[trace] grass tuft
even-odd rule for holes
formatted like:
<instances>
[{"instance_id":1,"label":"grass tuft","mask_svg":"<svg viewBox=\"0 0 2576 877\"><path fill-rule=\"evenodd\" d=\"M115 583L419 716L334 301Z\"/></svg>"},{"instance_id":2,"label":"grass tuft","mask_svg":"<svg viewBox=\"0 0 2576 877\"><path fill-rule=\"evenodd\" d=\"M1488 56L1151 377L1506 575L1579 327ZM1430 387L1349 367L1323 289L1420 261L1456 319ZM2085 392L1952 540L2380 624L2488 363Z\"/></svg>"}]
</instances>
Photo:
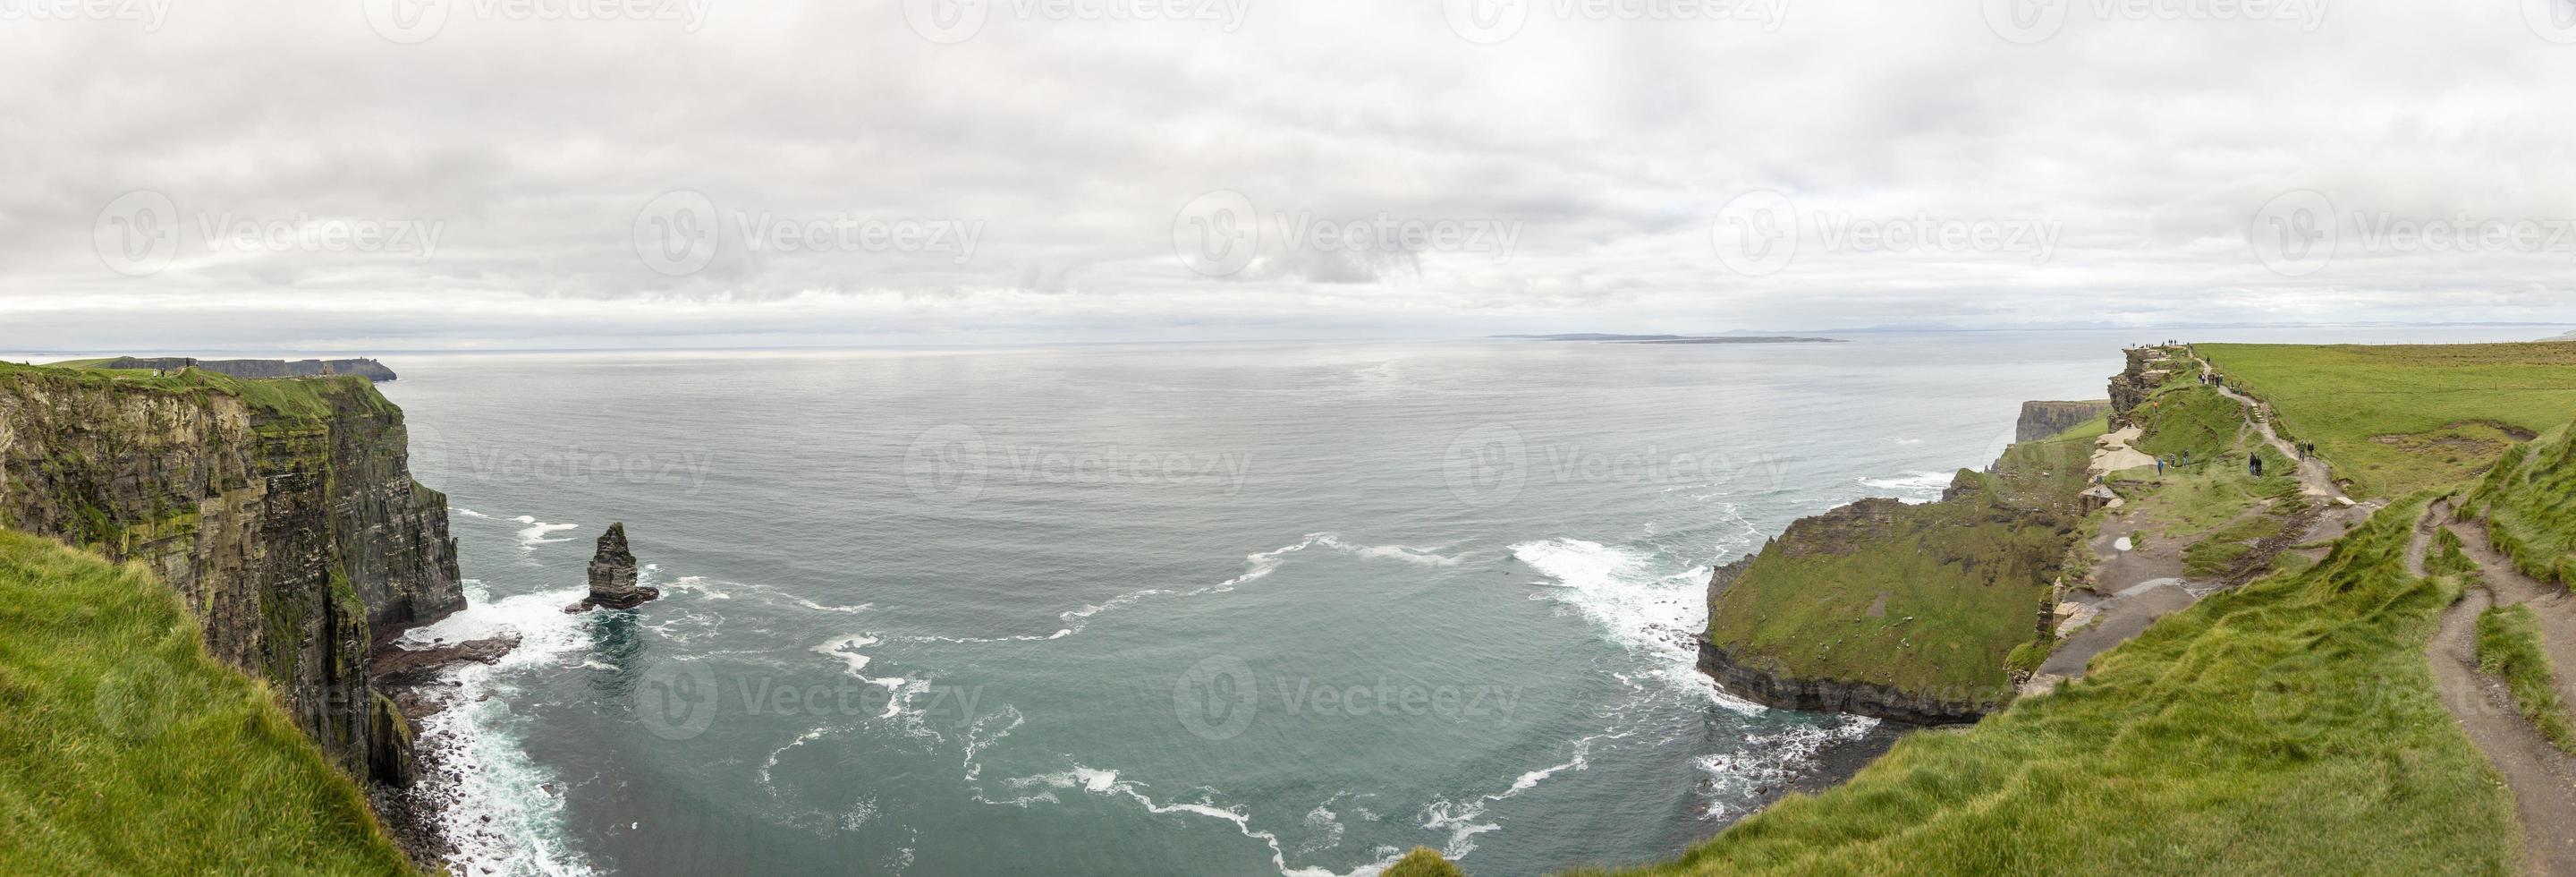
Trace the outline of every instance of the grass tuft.
<instances>
[{"instance_id":1,"label":"grass tuft","mask_svg":"<svg viewBox=\"0 0 2576 877\"><path fill-rule=\"evenodd\" d=\"M1429 847L1417 847L1382 872L1381 877L1465 877L1464 871Z\"/></svg>"},{"instance_id":2,"label":"grass tuft","mask_svg":"<svg viewBox=\"0 0 2576 877\"><path fill-rule=\"evenodd\" d=\"M2521 713L2556 747L2576 754L2576 725L2570 724L2567 708L2557 691L2557 680L2541 643L2537 617L2527 605L2489 607L2476 622L2479 669L2504 681Z\"/></svg>"}]
</instances>

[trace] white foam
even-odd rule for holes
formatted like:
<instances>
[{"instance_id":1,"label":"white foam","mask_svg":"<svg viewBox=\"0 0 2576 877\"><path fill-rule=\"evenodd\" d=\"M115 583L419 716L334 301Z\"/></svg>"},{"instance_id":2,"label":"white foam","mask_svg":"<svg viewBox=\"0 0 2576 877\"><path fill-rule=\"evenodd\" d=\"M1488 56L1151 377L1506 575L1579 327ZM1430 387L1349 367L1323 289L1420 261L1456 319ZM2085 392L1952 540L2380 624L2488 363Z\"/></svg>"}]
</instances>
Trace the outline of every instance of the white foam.
<instances>
[{"instance_id":1,"label":"white foam","mask_svg":"<svg viewBox=\"0 0 2576 877\"><path fill-rule=\"evenodd\" d=\"M799 605L812 610L850 614L854 614L874 609L873 604L865 603L849 606L824 605L802 597L790 597L791 601Z\"/></svg>"},{"instance_id":2,"label":"white foam","mask_svg":"<svg viewBox=\"0 0 2576 877\"><path fill-rule=\"evenodd\" d=\"M1005 704L1000 710L975 718L964 733L961 767L965 773L965 779L971 783L980 777L982 765L976 759L983 750L1009 736L1010 732L1024 724L1024 717L1013 706ZM988 727L988 723L1007 720L1007 724L997 728Z\"/></svg>"},{"instance_id":3,"label":"white foam","mask_svg":"<svg viewBox=\"0 0 2576 877\"><path fill-rule=\"evenodd\" d=\"M899 676L885 677L868 677L864 671L873 660L871 656L853 651L882 642L879 638L865 634L851 634L827 642L812 649L815 653L839 659L845 663L847 674L864 683L882 686L888 689L889 698L886 710L878 718L890 718L900 715L910 696L927 689L927 680L918 681Z\"/></svg>"},{"instance_id":4,"label":"white foam","mask_svg":"<svg viewBox=\"0 0 2576 877\"><path fill-rule=\"evenodd\" d=\"M1463 857L1475 849L1474 836L1500 829L1499 822L1482 821L1493 803L1510 799L1565 771L1581 771L1588 767L1588 755L1594 741L1627 737L1628 732L1604 732L1575 740L1569 761L1526 772L1515 778L1505 790L1462 801L1437 799L1425 808L1423 828L1450 832L1450 836L1440 852L1452 860Z\"/></svg>"},{"instance_id":5,"label":"white foam","mask_svg":"<svg viewBox=\"0 0 2576 877\"><path fill-rule=\"evenodd\" d=\"M1902 492L1896 499L1911 503L1920 503L1935 500L1953 483L1955 473L1935 472L1920 470L1911 470L1904 475L1881 478L1860 477L1856 479L1860 484L1876 489Z\"/></svg>"},{"instance_id":6,"label":"white foam","mask_svg":"<svg viewBox=\"0 0 2576 877\"><path fill-rule=\"evenodd\" d=\"M455 513L466 517L477 518L487 518L489 516L471 509L461 507L457 507L452 509Z\"/></svg>"},{"instance_id":7,"label":"white foam","mask_svg":"<svg viewBox=\"0 0 2576 877\"><path fill-rule=\"evenodd\" d=\"M516 536L521 551L532 551L536 545L560 543L574 541L569 538L548 538L548 534L580 528L578 524L540 522L529 516L522 516L516 519L520 523L530 525L517 532Z\"/></svg>"},{"instance_id":8,"label":"white foam","mask_svg":"<svg viewBox=\"0 0 2576 877\"><path fill-rule=\"evenodd\" d=\"M682 576L664 589L668 591L697 593L709 599L718 600L732 599L732 595L710 586L704 576ZM648 565L647 569L658 571L658 565Z\"/></svg>"},{"instance_id":9,"label":"white foam","mask_svg":"<svg viewBox=\"0 0 2576 877\"><path fill-rule=\"evenodd\" d=\"M1366 877L1377 874L1393 862L1393 857L1355 869L1346 875L1315 868L1290 869L1285 862L1286 854L1280 839L1275 833L1250 827L1250 814L1240 810L1215 805L1204 798L1198 802L1162 803L1143 793L1141 783L1119 780L1119 771L1096 769L1077 764L1067 771L1006 780L1009 784L1020 787L1044 787L1057 790L1080 790L1087 794L1132 799L1154 814L1189 814L1221 820L1232 825L1245 837L1263 841L1271 851L1274 866L1284 877ZM1052 803L1058 801L1050 792L1017 800L986 803L1013 803L1023 807L1040 800Z\"/></svg>"},{"instance_id":10,"label":"white foam","mask_svg":"<svg viewBox=\"0 0 2576 877\"><path fill-rule=\"evenodd\" d=\"M437 750L432 760L441 767L423 780L415 792L437 801L441 833L457 847L448 860L459 873L486 873L569 875L593 873L590 865L564 841L563 798L540 791L545 784L561 782L530 759L507 729L528 720L512 713L510 679L530 669L565 665L567 656L588 651L592 643L583 616L565 614L560 608L581 595L581 588L509 597L498 601L480 599L438 623L409 631L398 641L407 647L487 638L505 633L519 634L520 645L491 666L467 661L445 672L457 685L450 707L423 720L419 745ZM481 583L474 581L468 593L481 596Z\"/></svg>"},{"instance_id":11,"label":"white foam","mask_svg":"<svg viewBox=\"0 0 2576 877\"><path fill-rule=\"evenodd\" d=\"M767 758L759 771L759 782L765 788L775 790L772 784L772 773L785 753L804 744L820 738L830 730L828 727L817 727L804 733L785 745L773 751Z\"/></svg>"},{"instance_id":12,"label":"white foam","mask_svg":"<svg viewBox=\"0 0 2576 877\"><path fill-rule=\"evenodd\" d=\"M1743 814L1728 801L1745 802L1794 779L1815 765L1815 757L1832 744L1859 740L1880 723L1876 718L1844 714L1825 725L1801 725L1773 733L1747 737L1738 751L1706 755L1694 761L1697 767L1709 775L1714 789L1712 795L1726 800L1713 800L1704 815L1712 819Z\"/></svg>"},{"instance_id":13,"label":"white foam","mask_svg":"<svg viewBox=\"0 0 2576 877\"><path fill-rule=\"evenodd\" d=\"M1428 566L1446 567L1458 564L1464 556L1441 555L1433 550L1404 545L1386 545L1382 546L1354 545L1343 541L1337 535L1328 533L1314 537L1318 543L1355 556L1377 559L1391 559Z\"/></svg>"},{"instance_id":14,"label":"white foam","mask_svg":"<svg viewBox=\"0 0 2576 877\"><path fill-rule=\"evenodd\" d=\"M1695 663L1695 651L1675 642L1675 631L1692 635L1706 623L1705 573L1694 579L1688 571L1666 574L1653 569L1643 551L1580 539L1560 537L1511 545L1512 557L1552 580L1555 587L1542 595L1579 610L1613 641L1632 650Z\"/></svg>"}]
</instances>

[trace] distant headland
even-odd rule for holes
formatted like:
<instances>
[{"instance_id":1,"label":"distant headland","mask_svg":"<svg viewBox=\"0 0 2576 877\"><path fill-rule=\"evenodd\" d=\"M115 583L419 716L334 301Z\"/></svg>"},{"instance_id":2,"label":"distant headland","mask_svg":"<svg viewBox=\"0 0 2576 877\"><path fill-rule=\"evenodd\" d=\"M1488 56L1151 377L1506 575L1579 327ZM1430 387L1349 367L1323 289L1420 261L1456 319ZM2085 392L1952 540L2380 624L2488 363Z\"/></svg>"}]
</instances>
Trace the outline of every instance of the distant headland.
<instances>
[{"instance_id":1,"label":"distant headland","mask_svg":"<svg viewBox=\"0 0 2576 877\"><path fill-rule=\"evenodd\" d=\"M368 358L322 360L310 359L297 361L254 359L210 360L188 357L139 358L128 356L99 360L84 360L57 364L65 366L107 369L144 369L174 371L191 367L239 378L251 379L337 375L359 375L378 383L390 382L398 379L396 373L376 360Z\"/></svg>"}]
</instances>

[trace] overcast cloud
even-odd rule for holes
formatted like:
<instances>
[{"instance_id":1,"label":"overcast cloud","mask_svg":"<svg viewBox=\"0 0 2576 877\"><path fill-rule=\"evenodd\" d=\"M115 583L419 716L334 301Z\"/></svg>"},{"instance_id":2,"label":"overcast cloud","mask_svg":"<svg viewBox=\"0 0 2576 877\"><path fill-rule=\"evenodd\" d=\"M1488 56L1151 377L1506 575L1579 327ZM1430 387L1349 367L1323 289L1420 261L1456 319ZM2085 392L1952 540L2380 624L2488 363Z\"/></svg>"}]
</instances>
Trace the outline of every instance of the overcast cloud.
<instances>
[{"instance_id":1,"label":"overcast cloud","mask_svg":"<svg viewBox=\"0 0 2576 877\"><path fill-rule=\"evenodd\" d=\"M565 0L0 0L0 307L0 347L25 349L546 347L1425 336L1584 330L1706 331L1882 325L2576 319L2576 4L2568 0L2159 0L1934 0L1930 2L1467 0L845 0L809 3Z\"/></svg>"}]
</instances>

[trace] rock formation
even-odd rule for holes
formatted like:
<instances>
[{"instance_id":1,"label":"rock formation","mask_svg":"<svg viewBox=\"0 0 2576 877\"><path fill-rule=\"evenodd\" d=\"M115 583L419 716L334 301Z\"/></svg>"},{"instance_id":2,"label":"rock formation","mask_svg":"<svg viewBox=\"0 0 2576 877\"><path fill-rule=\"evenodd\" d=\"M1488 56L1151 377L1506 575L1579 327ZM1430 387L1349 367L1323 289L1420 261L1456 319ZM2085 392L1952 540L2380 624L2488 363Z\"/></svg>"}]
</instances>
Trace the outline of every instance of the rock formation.
<instances>
[{"instance_id":1,"label":"rock formation","mask_svg":"<svg viewBox=\"0 0 2576 877\"><path fill-rule=\"evenodd\" d=\"M585 611L596 608L629 609L660 596L658 589L638 585L638 566L629 548L625 531L621 522L612 524L599 539L594 557L588 568L589 593L584 600L567 607L568 612Z\"/></svg>"},{"instance_id":2,"label":"rock formation","mask_svg":"<svg viewBox=\"0 0 2576 877\"><path fill-rule=\"evenodd\" d=\"M241 380L201 372L185 386L121 379L101 371L0 366L0 524L150 567L177 591L199 621L209 654L271 684L287 710L328 756L353 774L399 785L410 778L409 726L370 682L366 665L373 645L464 607L445 497L409 476L403 414L360 377L286 381L253 395Z\"/></svg>"},{"instance_id":3,"label":"rock formation","mask_svg":"<svg viewBox=\"0 0 2576 877\"><path fill-rule=\"evenodd\" d=\"M2121 373L2112 377L2109 384L2114 427L2137 424L2132 413L2156 387L2160 386L2172 373L2173 362L2165 348L2141 347L2124 349L2125 365Z\"/></svg>"},{"instance_id":4,"label":"rock formation","mask_svg":"<svg viewBox=\"0 0 2576 877\"><path fill-rule=\"evenodd\" d=\"M2016 424L2016 442L2030 442L2049 438L2100 416L2112 407L2109 401L2029 401L2024 403Z\"/></svg>"},{"instance_id":5,"label":"rock formation","mask_svg":"<svg viewBox=\"0 0 2576 877\"><path fill-rule=\"evenodd\" d=\"M96 368L117 369L153 369L171 371L192 367L240 378L310 377L336 375L357 375L378 383L397 380L396 373L372 358L325 360L312 359L296 361L244 359L226 360L204 360L187 357L169 357L151 358L121 357L94 364Z\"/></svg>"}]
</instances>

